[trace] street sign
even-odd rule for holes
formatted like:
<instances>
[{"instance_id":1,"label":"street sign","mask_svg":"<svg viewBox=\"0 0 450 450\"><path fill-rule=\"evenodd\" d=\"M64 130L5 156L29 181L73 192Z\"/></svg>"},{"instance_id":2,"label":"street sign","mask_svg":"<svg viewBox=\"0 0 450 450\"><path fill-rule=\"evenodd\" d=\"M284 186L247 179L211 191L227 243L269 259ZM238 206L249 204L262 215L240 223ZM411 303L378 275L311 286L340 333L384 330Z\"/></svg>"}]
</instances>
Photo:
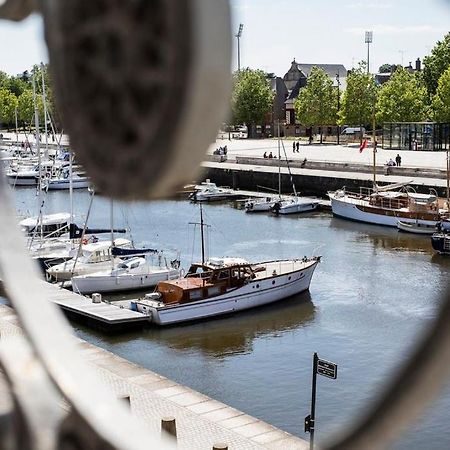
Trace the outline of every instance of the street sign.
<instances>
[{"instance_id":1,"label":"street sign","mask_svg":"<svg viewBox=\"0 0 450 450\"><path fill-rule=\"evenodd\" d=\"M337 364L325 360L319 359L317 361L317 373L325 377L331 378L332 379L336 379L337 377Z\"/></svg>"}]
</instances>

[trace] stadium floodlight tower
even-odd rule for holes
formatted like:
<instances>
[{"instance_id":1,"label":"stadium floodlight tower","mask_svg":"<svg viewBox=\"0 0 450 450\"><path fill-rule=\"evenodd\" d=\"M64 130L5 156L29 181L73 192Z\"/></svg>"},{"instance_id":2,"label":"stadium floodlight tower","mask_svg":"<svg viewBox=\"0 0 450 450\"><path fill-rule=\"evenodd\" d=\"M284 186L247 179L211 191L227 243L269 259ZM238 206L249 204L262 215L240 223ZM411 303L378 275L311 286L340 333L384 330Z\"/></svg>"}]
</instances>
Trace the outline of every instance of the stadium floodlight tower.
<instances>
[{"instance_id":1,"label":"stadium floodlight tower","mask_svg":"<svg viewBox=\"0 0 450 450\"><path fill-rule=\"evenodd\" d=\"M369 68L370 60L370 45L373 41L373 31L366 31L365 34L365 42L367 45L367 74L371 73L370 72L370 66Z\"/></svg>"},{"instance_id":2,"label":"stadium floodlight tower","mask_svg":"<svg viewBox=\"0 0 450 450\"><path fill-rule=\"evenodd\" d=\"M238 70L240 73L240 39L242 35L243 28L243 24L241 23L239 26L239 28L237 33L235 36L237 39L237 48L238 66Z\"/></svg>"}]
</instances>

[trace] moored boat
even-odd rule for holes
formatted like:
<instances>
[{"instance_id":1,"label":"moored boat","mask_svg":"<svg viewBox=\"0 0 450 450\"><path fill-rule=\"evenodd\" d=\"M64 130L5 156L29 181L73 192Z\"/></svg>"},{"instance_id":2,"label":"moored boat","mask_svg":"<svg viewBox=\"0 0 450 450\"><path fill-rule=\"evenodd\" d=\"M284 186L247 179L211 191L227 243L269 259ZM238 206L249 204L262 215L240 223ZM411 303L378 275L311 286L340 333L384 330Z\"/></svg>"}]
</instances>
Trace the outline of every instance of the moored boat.
<instances>
[{"instance_id":1,"label":"moored boat","mask_svg":"<svg viewBox=\"0 0 450 450\"><path fill-rule=\"evenodd\" d=\"M211 201L217 201L231 199L240 197L242 196L229 188L219 187L208 179L199 185L195 185L194 191L189 197L191 200L200 202Z\"/></svg>"},{"instance_id":2,"label":"moored boat","mask_svg":"<svg viewBox=\"0 0 450 450\"><path fill-rule=\"evenodd\" d=\"M418 222L408 222L399 220L397 223L397 227L399 231L412 233L417 234L431 235L431 234L435 233L437 229L436 225L431 225Z\"/></svg>"},{"instance_id":3,"label":"moored boat","mask_svg":"<svg viewBox=\"0 0 450 450\"><path fill-rule=\"evenodd\" d=\"M119 258L113 256L111 251L112 245L112 241L101 241L90 244L83 245L81 249L81 254L60 264L55 265L47 269L47 273L50 278L57 281L68 281L74 276L86 274L114 268L123 261ZM119 238L114 240L114 247L131 247L131 240Z\"/></svg>"},{"instance_id":4,"label":"moored boat","mask_svg":"<svg viewBox=\"0 0 450 450\"><path fill-rule=\"evenodd\" d=\"M293 198L276 202L272 208L272 211L276 214L286 215L287 214L295 214L313 211L318 208L319 202L315 200L311 200L303 199L299 197L295 196Z\"/></svg>"},{"instance_id":5,"label":"moored boat","mask_svg":"<svg viewBox=\"0 0 450 450\"><path fill-rule=\"evenodd\" d=\"M407 222L413 222L426 226L435 226L449 211L444 205L444 201L433 194L421 194L413 192L388 190L401 187L403 185L392 185L372 190L363 187L359 192L348 192L345 188L332 192L327 192L331 202L332 212L336 216L356 221L388 226L396 227L399 220Z\"/></svg>"},{"instance_id":6,"label":"moored boat","mask_svg":"<svg viewBox=\"0 0 450 450\"><path fill-rule=\"evenodd\" d=\"M443 232L435 232L431 237L431 242L433 249L439 253L439 254L450 255L450 234Z\"/></svg>"},{"instance_id":7,"label":"moored boat","mask_svg":"<svg viewBox=\"0 0 450 450\"><path fill-rule=\"evenodd\" d=\"M106 292L115 292L148 288L157 285L160 281L176 279L180 277L180 271L174 262L170 265L166 263L163 258L159 258L159 265L153 264L143 257L133 257L117 265L114 269L96 272L72 277L72 287L73 291L83 294L87 294L95 292L103 293Z\"/></svg>"},{"instance_id":8,"label":"moored boat","mask_svg":"<svg viewBox=\"0 0 450 450\"><path fill-rule=\"evenodd\" d=\"M305 258L297 260L289 260L269 261L256 264L252 264L244 260L235 258L211 259L204 263L193 264L184 278L159 283L154 293L148 294L143 298L131 302L133 309L149 315L151 321L159 325L168 325L188 321L204 319L248 309L279 301L308 290L315 269L321 257Z\"/></svg>"},{"instance_id":9,"label":"moored boat","mask_svg":"<svg viewBox=\"0 0 450 450\"><path fill-rule=\"evenodd\" d=\"M244 207L246 212L264 212L271 211L274 205L280 198L277 196L273 197L266 197L262 199L250 199L246 201Z\"/></svg>"}]
</instances>

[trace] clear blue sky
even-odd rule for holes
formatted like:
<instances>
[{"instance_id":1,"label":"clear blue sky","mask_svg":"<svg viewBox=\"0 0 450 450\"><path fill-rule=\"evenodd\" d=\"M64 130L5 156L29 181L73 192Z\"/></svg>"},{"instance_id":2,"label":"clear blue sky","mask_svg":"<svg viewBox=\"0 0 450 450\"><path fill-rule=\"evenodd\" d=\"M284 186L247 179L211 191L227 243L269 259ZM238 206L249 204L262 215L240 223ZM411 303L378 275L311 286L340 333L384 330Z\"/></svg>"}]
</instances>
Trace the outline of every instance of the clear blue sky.
<instances>
[{"instance_id":1,"label":"clear blue sky","mask_svg":"<svg viewBox=\"0 0 450 450\"><path fill-rule=\"evenodd\" d=\"M371 47L371 70L377 69L384 62L397 63L403 61L405 65L427 54L434 44L450 30L450 1L439 0L235 0L230 0L234 33L240 23L245 24L241 41L241 62L243 67L260 68L282 76L288 69L293 58L300 62L311 63L341 63L350 68L366 57L366 47L364 43L364 30L374 30L374 41ZM0 22L0 69L12 74L19 73L42 61L47 62L47 54L42 34L42 20L36 15L18 24L4 21ZM233 68L238 64L234 53ZM233 43L236 54L236 38Z\"/></svg>"}]
</instances>

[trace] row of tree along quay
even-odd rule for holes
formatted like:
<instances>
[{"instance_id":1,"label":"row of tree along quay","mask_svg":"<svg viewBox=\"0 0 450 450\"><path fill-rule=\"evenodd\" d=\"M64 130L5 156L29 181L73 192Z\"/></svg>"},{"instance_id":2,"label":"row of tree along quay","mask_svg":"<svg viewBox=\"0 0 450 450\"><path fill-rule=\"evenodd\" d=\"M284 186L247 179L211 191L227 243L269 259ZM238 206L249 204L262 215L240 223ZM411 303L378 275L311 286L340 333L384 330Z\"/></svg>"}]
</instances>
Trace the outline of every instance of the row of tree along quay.
<instances>
[{"instance_id":1,"label":"row of tree along quay","mask_svg":"<svg viewBox=\"0 0 450 450\"><path fill-rule=\"evenodd\" d=\"M43 92L42 75L44 79L46 103L48 111L58 129L60 121L55 105L48 68L48 65L35 65L31 71L26 70L22 73L18 75L9 75L4 72L0 71L0 125L2 129L15 129L17 116L18 127L25 131L31 128L34 121L34 114L33 91L32 80L34 75L37 96L36 101L39 114L40 123L44 124L44 107L42 95Z\"/></svg>"},{"instance_id":2,"label":"row of tree along quay","mask_svg":"<svg viewBox=\"0 0 450 450\"><path fill-rule=\"evenodd\" d=\"M419 122L430 121L450 124L450 32L442 40L438 41L428 56L424 58L424 68L419 70L390 64L385 64L380 67L380 72L390 72L389 80L381 84L374 74L367 73L366 63L362 62L347 73L346 89L340 89L339 74L335 81L321 68L313 67L307 79L306 86L300 89L294 104L296 122L305 127L320 127L320 140L322 144L322 130L326 127L337 126L338 134L341 126L372 127L374 119L377 127L384 123ZM283 122L283 116L274 119L274 102L273 75L260 70L246 68L234 73L234 84L231 105L232 116L230 120L231 125L247 125L249 138L257 137L256 127L271 120L274 124L277 119Z\"/></svg>"}]
</instances>

